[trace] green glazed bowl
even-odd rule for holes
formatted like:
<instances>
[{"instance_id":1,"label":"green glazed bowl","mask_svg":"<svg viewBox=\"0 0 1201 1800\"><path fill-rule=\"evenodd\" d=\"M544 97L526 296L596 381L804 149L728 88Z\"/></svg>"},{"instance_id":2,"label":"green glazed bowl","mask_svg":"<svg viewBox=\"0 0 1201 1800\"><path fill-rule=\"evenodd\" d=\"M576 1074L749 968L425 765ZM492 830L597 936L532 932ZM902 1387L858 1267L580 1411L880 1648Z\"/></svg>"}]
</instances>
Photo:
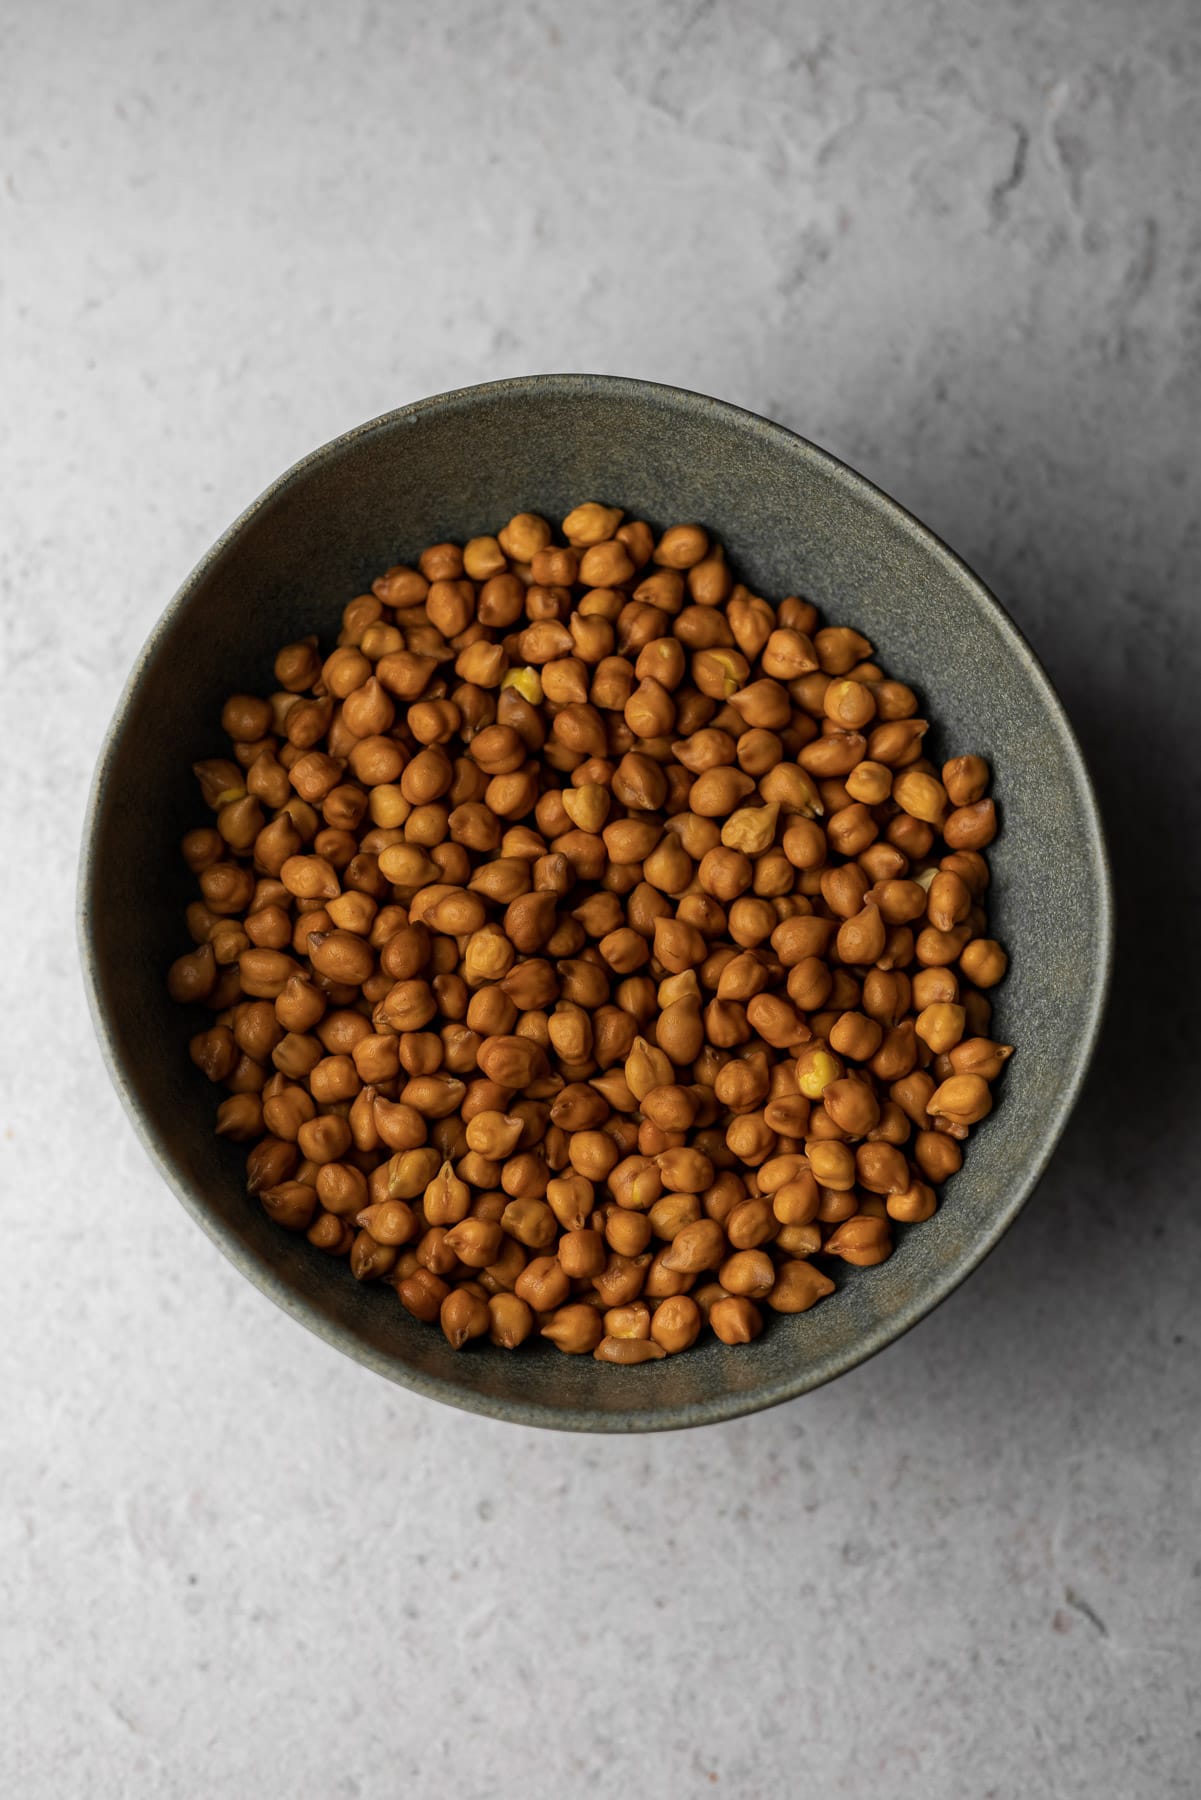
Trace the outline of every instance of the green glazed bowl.
<instances>
[{"instance_id":1,"label":"green glazed bowl","mask_svg":"<svg viewBox=\"0 0 1201 1800\"><path fill-rule=\"evenodd\" d=\"M95 1023L108 1068L142 1142L187 1209L249 1280L315 1333L379 1373L434 1399L524 1424L593 1431L648 1431L719 1421L787 1400L838 1376L898 1337L948 1295L995 1245L1033 1191L1077 1098L1101 1020L1111 954L1111 898L1101 823L1081 754L1055 693L1024 640L978 580L938 539L877 489L814 445L752 414L697 394L633 380L568 374L501 381L424 400L362 426L298 462L234 523L190 575L149 637L121 699L98 765L83 842L79 935ZM186 1056L191 1021L164 993L167 966L188 944L182 912L196 891L177 851L182 832L202 820L191 762L221 752L220 705L231 691L270 691L277 646L311 632L332 641L342 605L390 563L413 560L425 544L487 532L521 509L559 520L574 503L596 497L658 525L696 519L712 529L753 591L775 598L794 591L814 599L827 621L852 624L869 635L889 673L916 686L936 727L931 755L975 750L992 763L1004 827L991 853L990 923L1011 952L1011 972L996 996L996 1034L1017 1046L992 1116L973 1133L970 1154L931 1222L901 1231L894 1255L878 1269L837 1269L838 1291L807 1315L772 1316L757 1343L734 1350L709 1340L683 1355L628 1370L564 1355L536 1340L514 1355L479 1343L455 1354L438 1331L412 1321L389 1288L356 1284L345 1267L273 1225L243 1190L244 1150L212 1135L216 1097Z\"/></svg>"}]
</instances>

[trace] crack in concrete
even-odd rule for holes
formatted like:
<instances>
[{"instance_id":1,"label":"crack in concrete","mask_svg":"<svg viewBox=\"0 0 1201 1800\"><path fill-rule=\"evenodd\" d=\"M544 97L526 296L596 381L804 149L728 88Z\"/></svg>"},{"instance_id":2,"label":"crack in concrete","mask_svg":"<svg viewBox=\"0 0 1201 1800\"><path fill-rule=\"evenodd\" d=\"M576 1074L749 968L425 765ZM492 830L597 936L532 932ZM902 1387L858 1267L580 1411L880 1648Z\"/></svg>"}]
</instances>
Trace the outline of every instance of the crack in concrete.
<instances>
[{"instance_id":1,"label":"crack in concrete","mask_svg":"<svg viewBox=\"0 0 1201 1800\"><path fill-rule=\"evenodd\" d=\"M1010 168L1006 175L991 188L989 202L990 221L994 226L1003 223L1008 216L1010 198L1021 185L1027 172L1030 144L1030 133L1024 125L1016 121L1008 121L1015 135L1014 153Z\"/></svg>"},{"instance_id":2,"label":"crack in concrete","mask_svg":"<svg viewBox=\"0 0 1201 1800\"><path fill-rule=\"evenodd\" d=\"M1065 1602L1089 1621L1104 1639L1109 1637L1108 1626L1088 1601L1083 1598L1073 1587L1067 1586L1064 1591Z\"/></svg>"}]
</instances>

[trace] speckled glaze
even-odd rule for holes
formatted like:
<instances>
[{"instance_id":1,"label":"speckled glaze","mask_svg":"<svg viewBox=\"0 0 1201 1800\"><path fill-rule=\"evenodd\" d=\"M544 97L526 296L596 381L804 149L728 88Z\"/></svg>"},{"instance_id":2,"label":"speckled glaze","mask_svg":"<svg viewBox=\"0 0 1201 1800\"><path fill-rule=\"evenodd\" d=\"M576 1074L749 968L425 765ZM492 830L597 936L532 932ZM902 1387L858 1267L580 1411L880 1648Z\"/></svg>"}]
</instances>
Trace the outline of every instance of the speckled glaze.
<instances>
[{"instance_id":1,"label":"speckled glaze","mask_svg":"<svg viewBox=\"0 0 1201 1800\"><path fill-rule=\"evenodd\" d=\"M832 1379L896 1339L947 1296L994 1246L1028 1199L1073 1108L1099 1029L1111 959L1111 891L1097 807L1077 745L1054 691L1025 642L980 582L938 539L868 482L810 443L752 414L701 395L633 380L567 374L499 382L425 399L362 426L304 458L246 510L188 577L145 645L119 705L98 765L85 831L80 887L80 941L93 1015L110 1072L142 1142L193 1217L250 1280L303 1324L379 1373L434 1399L525 1424L590 1431L647 1431L705 1424L779 1403ZM354 1283L345 1267L271 1224L243 1189L244 1150L213 1137L214 1094L186 1058L189 1019L164 994L165 969L187 944L182 915L193 890L177 851L179 835L200 818L190 762L220 751L219 707L231 690L268 691L277 646L312 631L331 642L341 606L387 564L413 559L426 543L488 531L522 508L556 519L581 498L604 498L657 525L696 518L711 528L753 589L773 599L795 590L815 600L826 619L863 629L890 673L915 685L935 725L932 755L977 750L993 764L1004 829L992 850L991 926L1012 950L1011 973L996 998L997 1034L1017 1045L993 1115L973 1133L970 1154L931 1222L899 1231L896 1253L876 1270L837 1269L838 1292L807 1315L775 1317L755 1346L732 1350L710 1340L684 1356L623 1371L532 1343L515 1356L480 1344L460 1353L404 1313L391 1290Z\"/></svg>"}]
</instances>

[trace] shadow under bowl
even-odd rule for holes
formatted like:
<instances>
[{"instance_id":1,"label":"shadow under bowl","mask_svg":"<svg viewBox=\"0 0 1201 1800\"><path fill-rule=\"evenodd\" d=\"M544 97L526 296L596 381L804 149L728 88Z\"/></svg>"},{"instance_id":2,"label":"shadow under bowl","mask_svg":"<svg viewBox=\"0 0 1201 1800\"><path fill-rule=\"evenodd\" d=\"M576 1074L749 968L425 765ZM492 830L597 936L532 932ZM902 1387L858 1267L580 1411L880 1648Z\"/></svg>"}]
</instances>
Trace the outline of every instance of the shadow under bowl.
<instances>
[{"instance_id":1,"label":"shadow under bowl","mask_svg":"<svg viewBox=\"0 0 1201 1800\"><path fill-rule=\"evenodd\" d=\"M186 1208L248 1279L325 1340L383 1375L436 1400L526 1424L594 1431L654 1431L723 1420L786 1400L836 1377L900 1336L966 1278L1015 1219L1044 1169L1078 1094L1100 1025L1112 951L1109 878L1098 812L1080 752L1056 695L1024 640L980 582L937 538L886 496L825 452L773 423L705 396L639 381L568 374L497 382L424 400L364 425L307 456L257 500L200 561L151 633L120 701L98 765L85 832L80 887L80 943L96 1028L112 1078L144 1145ZM684 1355L625 1371L532 1342L516 1355L478 1344L461 1353L404 1313L391 1289L357 1284L344 1267L272 1224L244 1191L244 1149L213 1136L214 1093L187 1060L188 1016L166 998L164 973L188 943L182 913L196 890L178 854L179 837L202 818L190 764L223 749L220 708L230 691L270 691L275 649L310 632L331 643L342 605L390 563L414 560L425 544L491 531L518 509L557 519L583 498L603 498L656 525L695 518L711 529L755 593L811 597L827 621L852 624L869 637L890 674L915 686L932 721L931 756L975 750L991 762L1004 828L991 850L990 928L1011 948L1012 968L996 999L996 1035L1017 1045L992 1116L973 1132L970 1154L929 1223L899 1230L895 1254L875 1270L838 1270L839 1291L808 1314L770 1319L755 1345L732 1350L711 1339Z\"/></svg>"}]
</instances>

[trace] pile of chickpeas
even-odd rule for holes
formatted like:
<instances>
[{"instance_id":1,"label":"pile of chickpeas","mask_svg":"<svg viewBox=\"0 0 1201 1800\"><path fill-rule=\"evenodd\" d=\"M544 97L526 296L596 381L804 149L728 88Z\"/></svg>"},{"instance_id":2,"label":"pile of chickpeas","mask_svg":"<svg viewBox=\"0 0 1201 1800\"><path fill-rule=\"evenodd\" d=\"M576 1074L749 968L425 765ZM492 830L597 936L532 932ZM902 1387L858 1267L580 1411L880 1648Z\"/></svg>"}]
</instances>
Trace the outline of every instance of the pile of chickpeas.
<instances>
[{"instance_id":1,"label":"pile of chickpeas","mask_svg":"<svg viewBox=\"0 0 1201 1800\"><path fill-rule=\"evenodd\" d=\"M1012 1048L991 1038L989 990L1006 974L1006 952L986 933L987 847L997 831L987 764L974 754L931 763L914 690L884 674L867 639L792 595L773 605L738 582L721 548L695 523L656 532L616 508L589 501L552 526L523 512L494 535L432 546L349 602L329 655L311 637L279 651L271 695L232 695L221 716L232 754L195 766L212 820L182 840L201 892L186 914L194 947L170 968L169 993L213 1015L190 1042L192 1062L224 1090L216 1131L248 1148L247 1188L273 1221L348 1264L354 1279L390 1285L409 1315L439 1327L455 1349L479 1338L511 1351L537 1332L564 1352L630 1365L686 1351L708 1326L727 1346L754 1340L769 1310L802 1313L834 1290L833 1265L877 1266L892 1252L895 1225L929 1220Z\"/></svg>"}]
</instances>

